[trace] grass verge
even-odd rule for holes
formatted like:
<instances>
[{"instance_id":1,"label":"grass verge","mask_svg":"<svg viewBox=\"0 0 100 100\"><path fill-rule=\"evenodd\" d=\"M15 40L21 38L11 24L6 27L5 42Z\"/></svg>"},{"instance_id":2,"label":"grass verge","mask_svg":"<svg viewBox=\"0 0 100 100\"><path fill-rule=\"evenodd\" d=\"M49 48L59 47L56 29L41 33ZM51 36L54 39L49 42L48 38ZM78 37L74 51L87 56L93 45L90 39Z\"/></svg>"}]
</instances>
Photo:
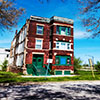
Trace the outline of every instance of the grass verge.
<instances>
[{"instance_id":1,"label":"grass verge","mask_svg":"<svg viewBox=\"0 0 100 100\"><path fill-rule=\"evenodd\" d=\"M4 72L0 71L0 83L12 83L13 82L14 83L19 82L17 83L22 82L55 82L66 81L70 81L85 80L100 80L100 74L97 72L95 72L95 78L92 77L92 73L89 71L79 71L81 70L78 71L79 75L71 77L66 77L68 76L64 77L59 77L45 78L44 77L38 78L24 78L22 77L18 74L17 74L10 72Z\"/></svg>"}]
</instances>

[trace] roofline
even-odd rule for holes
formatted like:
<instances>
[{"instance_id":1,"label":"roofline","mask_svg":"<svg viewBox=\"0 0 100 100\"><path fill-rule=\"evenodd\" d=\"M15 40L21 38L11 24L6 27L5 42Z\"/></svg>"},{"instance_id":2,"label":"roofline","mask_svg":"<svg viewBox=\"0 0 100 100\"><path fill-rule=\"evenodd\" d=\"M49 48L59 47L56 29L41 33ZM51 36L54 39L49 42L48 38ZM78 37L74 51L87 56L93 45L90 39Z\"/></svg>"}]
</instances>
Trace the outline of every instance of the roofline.
<instances>
[{"instance_id":1,"label":"roofline","mask_svg":"<svg viewBox=\"0 0 100 100\"><path fill-rule=\"evenodd\" d=\"M52 21L61 22L69 24L73 24L75 22L71 19L57 16L52 16L51 18L47 18L38 16L30 16L30 20L41 22L51 23L50 22Z\"/></svg>"}]
</instances>

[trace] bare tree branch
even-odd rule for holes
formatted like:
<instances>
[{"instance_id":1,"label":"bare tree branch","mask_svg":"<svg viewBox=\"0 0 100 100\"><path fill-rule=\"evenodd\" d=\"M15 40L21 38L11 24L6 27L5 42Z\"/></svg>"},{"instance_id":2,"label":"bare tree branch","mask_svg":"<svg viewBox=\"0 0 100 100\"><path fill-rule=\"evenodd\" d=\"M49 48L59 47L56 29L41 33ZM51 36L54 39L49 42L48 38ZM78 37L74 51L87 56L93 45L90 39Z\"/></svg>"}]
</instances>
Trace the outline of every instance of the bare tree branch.
<instances>
[{"instance_id":1,"label":"bare tree branch","mask_svg":"<svg viewBox=\"0 0 100 100\"><path fill-rule=\"evenodd\" d=\"M83 19L81 19L84 25L84 27L86 27L87 32L91 32L91 37L93 38L99 36L100 36L100 15L99 17L100 13L100 0L78 0L78 1L80 4L80 10L81 18Z\"/></svg>"},{"instance_id":2,"label":"bare tree branch","mask_svg":"<svg viewBox=\"0 0 100 100\"><path fill-rule=\"evenodd\" d=\"M24 10L23 8L18 8L20 9L15 8L14 5L13 1L9 0L11 1L7 0L1 0L0 3L0 25L1 29L10 29L15 26L16 26L18 21L19 17L23 14Z\"/></svg>"}]
</instances>

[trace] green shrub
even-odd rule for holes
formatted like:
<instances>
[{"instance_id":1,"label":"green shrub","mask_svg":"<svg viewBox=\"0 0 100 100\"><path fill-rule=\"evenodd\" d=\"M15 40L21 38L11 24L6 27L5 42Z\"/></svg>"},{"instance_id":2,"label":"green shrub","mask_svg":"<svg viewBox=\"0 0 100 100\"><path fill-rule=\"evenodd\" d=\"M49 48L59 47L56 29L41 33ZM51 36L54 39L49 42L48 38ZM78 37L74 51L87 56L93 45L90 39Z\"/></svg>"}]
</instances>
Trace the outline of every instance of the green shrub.
<instances>
[{"instance_id":1,"label":"green shrub","mask_svg":"<svg viewBox=\"0 0 100 100\"><path fill-rule=\"evenodd\" d=\"M9 61L5 59L1 66L2 66L2 70L5 71L7 70L8 62Z\"/></svg>"},{"instance_id":2,"label":"green shrub","mask_svg":"<svg viewBox=\"0 0 100 100\"><path fill-rule=\"evenodd\" d=\"M50 70L50 75L55 75L55 70Z\"/></svg>"},{"instance_id":3,"label":"green shrub","mask_svg":"<svg viewBox=\"0 0 100 100\"><path fill-rule=\"evenodd\" d=\"M74 56L74 70L75 74L78 74L78 70L83 67L82 66L81 63L82 65L82 60L79 58L75 58Z\"/></svg>"},{"instance_id":4,"label":"green shrub","mask_svg":"<svg viewBox=\"0 0 100 100\"><path fill-rule=\"evenodd\" d=\"M99 72L100 74L100 62L98 60L97 62L94 66L98 73Z\"/></svg>"}]
</instances>

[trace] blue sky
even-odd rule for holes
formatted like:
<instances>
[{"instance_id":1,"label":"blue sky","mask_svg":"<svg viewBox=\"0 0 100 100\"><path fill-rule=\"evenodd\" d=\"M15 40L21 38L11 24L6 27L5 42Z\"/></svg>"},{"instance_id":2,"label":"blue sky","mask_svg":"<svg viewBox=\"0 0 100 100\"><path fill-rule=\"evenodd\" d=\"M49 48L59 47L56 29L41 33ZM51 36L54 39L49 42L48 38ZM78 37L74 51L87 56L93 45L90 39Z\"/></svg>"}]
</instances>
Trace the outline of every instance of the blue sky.
<instances>
[{"instance_id":1,"label":"blue sky","mask_svg":"<svg viewBox=\"0 0 100 100\"><path fill-rule=\"evenodd\" d=\"M15 30L17 29L18 30L23 26L27 18L28 18L32 15L41 16L41 17L45 17L49 18L53 16L57 16L73 19L74 21L74 53L75 57L80 57L83 61L84 63L88 63L88 59L92 57L89 57L92 56L94 57L95 62L98 61L100 61L100 55L99 57L100 49L100 39L98 38L92 39L88 39L85 37L90 36L90 33L86 33L85 29L82 25L81 21L77 18L79 13L78 14L78 10L79 4L73 0L66 0L63 2L60 1L62 0L49 0L48 4L46 1L47 0L40 0L44 2L42 3L41 3L37 0L16 0L16 5L14 6L19 7L24 7L26 9L26 13L21 18L21 20L19 20L18 25L15 29L14 27L11 32L7 31L3 32L0 31L3 35L0 35L0 47L9 48L10 48L11 42L15 34ZM87 55L91 55L89 56Z\"/></svg>"}]
</instances>

